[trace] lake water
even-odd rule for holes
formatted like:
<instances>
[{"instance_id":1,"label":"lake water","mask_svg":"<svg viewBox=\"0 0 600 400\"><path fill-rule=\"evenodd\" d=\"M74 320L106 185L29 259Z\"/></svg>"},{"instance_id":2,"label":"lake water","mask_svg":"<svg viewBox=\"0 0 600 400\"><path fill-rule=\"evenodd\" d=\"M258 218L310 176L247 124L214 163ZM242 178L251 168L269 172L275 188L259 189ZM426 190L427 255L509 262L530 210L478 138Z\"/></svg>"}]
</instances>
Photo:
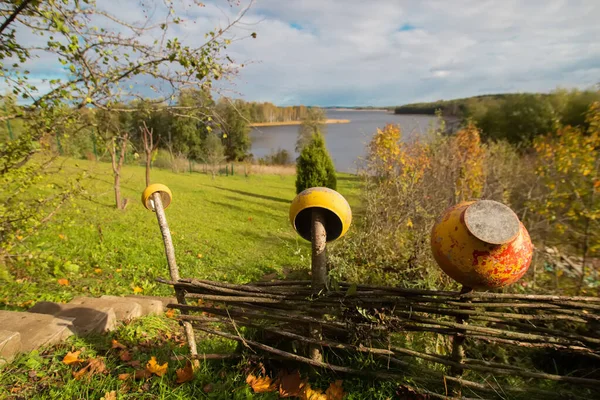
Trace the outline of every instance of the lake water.
<instances>
[{"instance_id":1,"label":"lake water","mask_svg":"<svg viewBox=\"0 0 600 400\"><path fill-rule=\"evenodd\" d=\"M383 128L387 123L399 124L402 129L403 136L405 140L427 131L431 123L435 123L435 117L424 115L401 115L380 111L340 111L328 110L327 119L348 119L351 123L341 124L327 124L325 137L327 145L337 171L356 173L359 162L366 154L366 145L371 139L377 128ZM294 150L299 126L279 126L254 128L251 132L252 145L251 151L255 159L263 157L280 148L288 150L294 157L298 157Z\"/></svg>"}]
</instances>

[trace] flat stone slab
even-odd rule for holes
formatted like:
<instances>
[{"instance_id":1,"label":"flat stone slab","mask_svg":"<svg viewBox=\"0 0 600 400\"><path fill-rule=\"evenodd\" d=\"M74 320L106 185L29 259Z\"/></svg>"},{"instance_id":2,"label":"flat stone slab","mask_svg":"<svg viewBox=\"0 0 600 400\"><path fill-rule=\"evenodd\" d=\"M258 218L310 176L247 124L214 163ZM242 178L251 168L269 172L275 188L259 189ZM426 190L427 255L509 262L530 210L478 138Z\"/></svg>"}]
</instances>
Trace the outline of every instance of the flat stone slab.
<instances>
[{"instance_id":1,"label":"flat stone slab","mask_svg":"<svg viewBox=\"0 0 600 400\"><path fill-rule=\"evenodd\" d=\"M74 304L67 304L48 302L40 302L28 310L29 313L36 314L46 314L51 315L57 318L72 320L72 328L74 333L78 335L83 336L94 333L101 333L107 331L114 330L118 321L112 307L96 308L90 306Z\"/></svg>"},{"instance_id":2,"label":"flat stone slab","mask_svg":"<svg viewBox=\"0 0 600 400\"><path fill-rule=\"evenodd\" d=\"M0 330L0 366L6 363L11 361L21 350L21 336L19 332L10 331L4 330Z\"/></svg>"},{"instance_id":3,"label":"flat stone slab","mask_svg":"<svg viewBox=\"0 0 600 400\"><path fill-rule=\"evenodd\" d=\"M72 318L64 317L56 318L52 315L37 314L25 312L7 311L0 310L0 319L3 328L9 328L13 332L20 333L21 351L28 352L43 346L53 344L61 341L73 334L73 329Z\"/></svg>"},{"instance_id":4,"label":"flat stone slab","mask_svg":"<svg viewBox=\"0 0 600 400\"><path fill-rule=\"evenodd\" d=\"M173 304L177 303L177 301L176 297L163 297L155 296L135 295L129 295L131 296L126 296L127 298L138 299L148 299L161 302L163 306L163 311L167 311L166 305L169 304Z\"/></svg>"},{"instance_id":5,"label":"flat stone slab","mask_svg":"<svg viewBox=\"0 0 600 400\"><path fill-rule=\"evenodd\" d=\"M132 296L124 297L116 296L104 295L99 298L116 303L121 302L127 302L137 304L141 307L141 312L140 316L144 315L159 315L163 313L164 307L163 303L160 299L149 297L148 298L140 296ZM117 317L119 320L119 316L117 312Z\"/></svg>"},{"instance_id":6,"label":"flat stone slab","mask_svg":"<svg viewBox=\"0 0 600 400\"><path fill-rule=\"evenodd\" d=\"M98 309L112 308L118 321L126 321L143 316L143 307L138 303L122 297L112 296L106 297L104 296L100 298L86 297L78 297L69 302L68 304L78 305L84 307Z\"/></svg>"}]
</instances>

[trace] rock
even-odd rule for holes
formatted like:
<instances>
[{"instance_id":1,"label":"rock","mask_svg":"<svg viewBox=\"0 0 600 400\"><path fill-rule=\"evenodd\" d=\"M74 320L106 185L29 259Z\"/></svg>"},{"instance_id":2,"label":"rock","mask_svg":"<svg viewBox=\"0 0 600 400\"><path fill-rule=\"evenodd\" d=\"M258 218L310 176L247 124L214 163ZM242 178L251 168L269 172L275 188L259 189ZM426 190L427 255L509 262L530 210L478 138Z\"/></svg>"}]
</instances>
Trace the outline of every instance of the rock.
<instances>
[{"instance_id":1,"label":"rock","mask_svg":"<svg viewBox=\"0 0 600 400\"><path fill-rule=\"evenodd\" d=\"M162 300L148 296L132 296L124 297L116 296L104 295L99 299L104 299L116 302L132 302L141 306L141 315L159 315L163 313L164 307Z\"/></svg>"},{"instance_id":2,"label":"rock","mask_svg":"<svg viewBox=\"0 0 600 400\"><path fill-rule=\"evenodd\" d=\"M4 330L0 330L0 366L10 361L20 352L21 348L21 342L20 333L18 332Z\"/></svg>"},{"instance_id":3,"label":"rock","mask_svg":"<svg viewBox=\"0 0 600 400\"><path fill-rule=\"evenodd\" d=\"M62 319L68 319L72 321L72 329L75 334L82 336L94 333L100 333L115 329L117 321L115 313L112 307L96 308L89 306L74 304L63 304L48 302L40 302L27 311L30 313L41 314L47 314Z\"/></svg>"},{"instance_id":4,"label":"rock","mask_svg":"<svg viewBox=\"0 0 600 400\"><path fill-rule=\"evenodd\" d=\"M85 297L78 297L67 303L95 309L99 309L112 308L118 321L126 321L143 316L143 307L137 302L132 301L122 297L110 296L102 296L101 298Z\"/></svg>"},{"instance_id":5,"label":"rock","mask_svg":"<svg viewBox=\"0 0 600 400\"><path fill-rule=\"evenodd\" d=\"M136 299L148 299L152 300L159 301L162 303L163 307L163 311L167 311L166 305L169 304L174 304L178 303L176 297L162 297L154 296L134 295L126 296L126 297Z\"/></svg>"},{"instance_id":6,"label":"rock","mask_svg":"<svg viewBox=\"0 0 600 400\"><path fill-rule=\"evenodd\" d=\"M2 326L20 334L21 347L20 351L28 352L39 348L43 346L53 344L59 342L73 334L73 329L72 318L66 317L55 318L54 316L41 314L0 310L0 321L2 321Z\"/></svg>"}]
</instances>

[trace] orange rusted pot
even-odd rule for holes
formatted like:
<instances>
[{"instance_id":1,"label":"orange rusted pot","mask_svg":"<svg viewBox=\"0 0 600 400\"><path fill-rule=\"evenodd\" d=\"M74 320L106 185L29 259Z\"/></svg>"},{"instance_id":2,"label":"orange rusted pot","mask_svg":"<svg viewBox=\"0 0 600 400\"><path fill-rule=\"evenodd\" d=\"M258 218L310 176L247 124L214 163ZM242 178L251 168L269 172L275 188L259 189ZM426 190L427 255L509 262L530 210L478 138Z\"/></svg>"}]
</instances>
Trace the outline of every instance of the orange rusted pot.
<instances>
[{"instance_id":1,"label":"orange rusted pot","mask_svg":"<svg viewBox=\"0 0 600 400\"><path fill-rule=\"evenodd\" d=\"M460 203L446 210L433 227L431 237L431 245L434 257L444 272L459 283L472 288L497 288L512 284L525 274L531 262L533 249L529 234L514 212L507 206L491 200L483 200Z\"/></svg>"}]
</instances>

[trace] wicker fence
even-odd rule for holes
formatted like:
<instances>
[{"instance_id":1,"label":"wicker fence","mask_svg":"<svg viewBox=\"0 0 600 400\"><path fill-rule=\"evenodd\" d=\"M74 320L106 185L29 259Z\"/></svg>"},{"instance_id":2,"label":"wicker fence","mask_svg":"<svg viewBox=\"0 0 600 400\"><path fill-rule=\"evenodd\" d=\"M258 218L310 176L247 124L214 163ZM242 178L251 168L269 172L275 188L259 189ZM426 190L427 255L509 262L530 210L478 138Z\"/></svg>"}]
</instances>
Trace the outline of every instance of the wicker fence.
<instances>
[{"instance_id":1,"label":"wicker fence","mask_svg":"<svg viewBox=\"0 0 600 400\"><path fill-rule=\"evenodd\" d=\"M508 353L537 348L574 355L600 367L600 297L503 294L482 292L461 293L359 285L339 284L339 288L316 295L312 294L310 281L288 281L242 285L191 279L172 281L160 279L162 283L172 285L184 302L168 306L182 311L181 319L198 330L240 342L247 348L264 352L273 356L345 373L397 380L432 398L460 397L469 393L479 398L504 398L503 394L532 394L539 398L594 398L594 393L600 393L600 381L596 369L580 370L569 376L520 367L512 364L465 357L463 347L488 343L500 345ZM417 351L401 344L403 336L410 332L424 332L449 337L452 345L448 356ZM291 341L322 348L325 361L320 362L288 349ZM370 367L359 368L345 365L351 353L369 357ZM497 383L496 378L513 376L525 384L518 386ZM321 331L321 338L316 340L309 330L317 324ZM440 394L425 390L423 386L440 388ZM552 390L543 390L553 381ZM249 338L244 332L254 332ZM254 328L246 331L240 327Z\"/></svg>"},{"instance_id":2,"label":"wicker fence","mask_svg":"<svg viewBox=\"0 0 600 400\"><path fill-rule=\"evenodd\" d=\"M511 294L473 291L464 285L461 292L436 291L339 283L327 285L325 241L331 232L341 236L348 228L350 220L341 218L338 226L332 225L325 210L313 209L303 223L295 226L299 234L312 241L312 281L286 281L240 285L180 277L171 236L164 211L171 201L171 191L161 184L147 186L141 200L147 208L155 212L163 239L170 278L157 280L174 288L178 303L167 306L181 311L180 320L185 330L192 358L213 358L197 352L195 330L240 342L244 348L277 358L323 368L335 372L397 381L407 392L405 398L511 398L543 399L552 398L600 399L600 297ZM418 336L424 341L447 343L438 351L422 351L405 339ZM552 360L565 360L564 366L532 362L536 355ZM291 210L300 217L307 202L295 203L302 193L292 203ZM329 193L339 205L346 201L337 192ZM303 191L320 195L327 190Z\"/></svg>"}]
</instances>

